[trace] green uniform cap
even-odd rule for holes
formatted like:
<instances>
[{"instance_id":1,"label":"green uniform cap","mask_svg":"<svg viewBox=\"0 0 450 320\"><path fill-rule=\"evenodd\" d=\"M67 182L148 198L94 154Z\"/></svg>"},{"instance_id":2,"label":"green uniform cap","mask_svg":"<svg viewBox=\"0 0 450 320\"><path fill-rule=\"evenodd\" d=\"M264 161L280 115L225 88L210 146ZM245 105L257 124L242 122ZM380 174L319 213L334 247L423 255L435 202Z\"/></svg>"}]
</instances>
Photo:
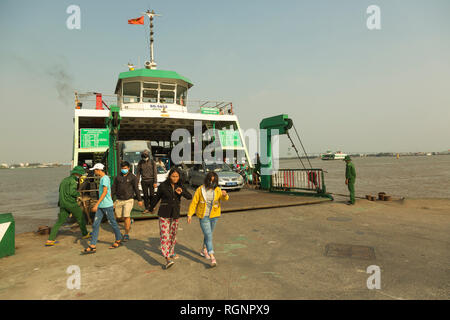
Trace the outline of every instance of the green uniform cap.
<instances>
[{"instance_id":1,"label":"green uniform cap","mask_svg":"<svg viewBox=\"0 0 450 320\"><path fill-rule=\"evenodd\" d=\"M83 167L81 166L76 166L76 168L75 166L71 172L69 173L74 174L84 175L85 173L85 171Z\"/></svg>"},{"instance_id":2,"label":"green uniform cap","mask_svg":"<svg viewBox=\"0 0 450 320\"><path fill-rule=\"evenodd\" d=\"M350 161L351 161L351 160L350 156L345 156L344 161L348 161L346 160Z\"/></svg>"}]
</instances>

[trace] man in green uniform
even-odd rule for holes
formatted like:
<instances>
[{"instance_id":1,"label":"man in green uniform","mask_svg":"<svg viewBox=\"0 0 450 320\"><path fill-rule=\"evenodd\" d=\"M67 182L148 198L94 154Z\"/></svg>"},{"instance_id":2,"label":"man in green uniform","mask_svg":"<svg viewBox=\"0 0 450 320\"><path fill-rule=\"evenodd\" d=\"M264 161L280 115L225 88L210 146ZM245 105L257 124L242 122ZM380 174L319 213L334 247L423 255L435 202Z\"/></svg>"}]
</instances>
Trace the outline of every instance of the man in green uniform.
<instances>
[{"instance_id":1,"label":"man in green uniform","mask_svg":"<svg viewBox=\"0 0 450 320\"><path fill-rule=\"evenodd\" d=\"M62 224L66 221L70 213L74 216L79 224L82 233L83 239L87 239L91 236L86 229L86 225L82 209L78 206L77 199L81 194L77 191L78 179L86 173L82 166L76 166L71 172L70 176L63 179L59 187L59 200L58 205L60 209L57 221L51 230L49 237L45 245L50 246L54 246L57 233Z\"/></svg>"},{"instance_id":2,"label":"man in green uniform","mask_svg":"<svg viewBox=\"0 0 450 320\"><path fill-rule=\"evenodd\" d=\"M350 192L350 201L346 204L353 205L355 204L355 189L356 171L354 165L351 160L350 156L345 156L344 160L346 163L346 171L345 175L346 179L346 183Z\"/></svg>"}]
</instances>

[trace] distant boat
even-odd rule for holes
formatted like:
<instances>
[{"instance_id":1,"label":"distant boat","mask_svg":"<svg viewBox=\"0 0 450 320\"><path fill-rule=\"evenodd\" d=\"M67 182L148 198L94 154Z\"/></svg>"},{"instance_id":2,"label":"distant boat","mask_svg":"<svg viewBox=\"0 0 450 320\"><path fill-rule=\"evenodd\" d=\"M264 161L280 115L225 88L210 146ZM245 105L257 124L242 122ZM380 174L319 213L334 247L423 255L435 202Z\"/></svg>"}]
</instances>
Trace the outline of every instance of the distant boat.
<instances>
[{"instance_id":1,"label":"distant boat","mask_svg":"<svg viewBox=\"0 0 450 320\"><path fill-rule=\"evenodd\" d=\"M343 160L347 154L343 153L340 151L335 152L327 151L326 153L321 155L321 159L324 160Z\"/></svg>"}]
</instances>

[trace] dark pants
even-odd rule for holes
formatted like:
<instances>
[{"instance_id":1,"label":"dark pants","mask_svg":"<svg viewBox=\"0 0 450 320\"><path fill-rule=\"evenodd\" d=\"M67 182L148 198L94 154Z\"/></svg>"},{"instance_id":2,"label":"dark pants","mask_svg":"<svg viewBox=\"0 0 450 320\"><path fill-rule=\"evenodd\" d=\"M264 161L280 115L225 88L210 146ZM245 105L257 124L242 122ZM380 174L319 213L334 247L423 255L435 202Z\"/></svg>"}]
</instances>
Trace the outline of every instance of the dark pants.
<instances>
[{"instance_id":1,"label":"dark pants","mask_svg":"<svg viewBox=\"0 0 450 320\"><path fill-rule=\"evenodd\" d=\"M154 188L153 186L154 182L153 180L143 181L142 179L141 184L143 190L144 200L144 204L146 209L149 210L153 202L154 194Z\"/></svg>"},{"instance_id":2,"label":"dark pants","mask_svg":"<svg viewBox=\"0 0 450 320\"><path fill-rule=\"evenodd\" d=\"M349 180L348 183L348 189L350 193L350 201L353 205L355 202L355 181L353 180Z\"/></svg>"}]
</instances>

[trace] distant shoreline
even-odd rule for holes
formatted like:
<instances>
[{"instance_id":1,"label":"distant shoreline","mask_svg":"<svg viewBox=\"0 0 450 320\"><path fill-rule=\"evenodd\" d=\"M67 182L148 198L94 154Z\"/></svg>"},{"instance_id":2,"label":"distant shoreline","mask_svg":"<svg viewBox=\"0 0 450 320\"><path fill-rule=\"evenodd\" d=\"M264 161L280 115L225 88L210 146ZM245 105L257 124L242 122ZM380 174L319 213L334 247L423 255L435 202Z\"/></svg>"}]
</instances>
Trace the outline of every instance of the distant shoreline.
<instances>
[{"instance_id":1,"label":"distant shoreline","mask_svg":"<svg viewBox=\"0 0 450 320\"><path fill-rule=\"evenodd\" d=\"M354 158L381 157L389 157L389 158L398 156L397 155L397 153L388 154L386 153L380 153L376 154L348 154L349 156ZM425 156L423 157L432 156L449 156L450 154L450 153L442 153L420 154L403 154L399 153L399 157L408 157L415 156L420 157ZM315 155L311 156L302 156L299 158L304 159L321 159L321 155ZM277 159L279 160L288 160L297 159L296 155L289 157L281 157Z\"/></svg>"},{"instance_id":2,"label":"distant shoreline","mask_svg":"<svg viewBox=\"0 0 450 320\"><path fill-rule=\"evenodd\" d=\"M0 167L0 171L2 169L33 169L37 168L41 169L56 168L65 166L69 166L67 165L42 165L24 166L17 166L11 165L13 166L5 167Z\"/></svg>"},{"instance_id":3,"label":"distant shoreline","mask_svg":"<svg viewBox=\"0 0 450 320\"><path fill-rule=\"evenodd\" d=\"M354 153L356 154L349 153L348 156L355 158L378 157L395 157L399 154L399 157L422 156L450 156L450 151L448 152L431 152L427 153L423 152L417 152L411 153L413 152L401 153ZM0 170L3 169L9 169L13 168L15 169L38 168L53 168L65 166L70 166L70 164L31 164L27 166L21 166L17 164L8 165L8 167L5 167L6 164L1 164L4 166L0 166ZM321 159L321 155L314 154L307 157L303 155L299 158L304 159ZM288 157L284 157L276 158L279 160L286 160L297 159L297 156L290 156Z\"/></svg>"}]
</instances>

